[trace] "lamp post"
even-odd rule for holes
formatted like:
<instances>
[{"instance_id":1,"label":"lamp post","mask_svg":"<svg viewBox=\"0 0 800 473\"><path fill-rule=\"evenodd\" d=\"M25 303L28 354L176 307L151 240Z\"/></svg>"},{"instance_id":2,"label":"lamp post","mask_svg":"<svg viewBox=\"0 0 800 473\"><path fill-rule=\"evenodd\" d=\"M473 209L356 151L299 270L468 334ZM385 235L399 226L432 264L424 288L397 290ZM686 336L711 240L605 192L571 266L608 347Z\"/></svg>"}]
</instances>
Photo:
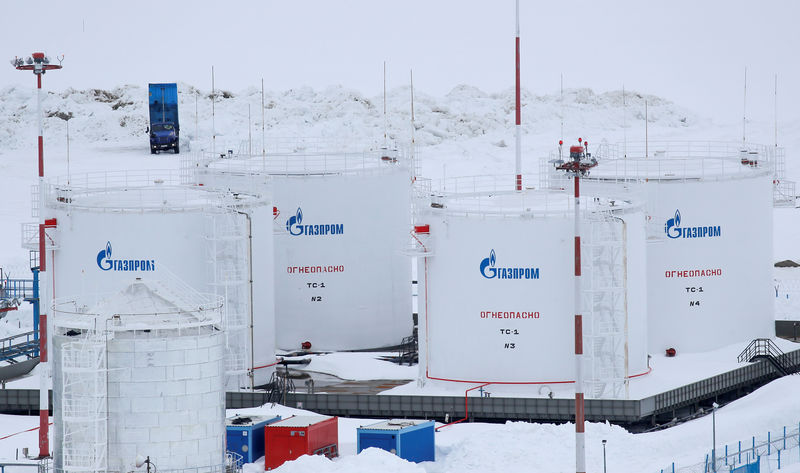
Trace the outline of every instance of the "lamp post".
<instances>
[{"instance_id":1,"label":"lamp post","mask_svg":"<svg viewBox=\"0 0 800 473\"><path fill-rule=\"evenodd\" d=\"M40 362L42 366L40 380L40 416L39 439L39 458L46 458L50 456L49 449L48 428L49 424L48 373L49 372L47 346L47 319L46 314L39 314L42 305L38 302L34 307L34 330L38 330L40 347L39 352ZM42 95L42 76L49 70L61 69L63 56L59 57L59 65L50 64L50 58L41 52L36 52L25 59L15 57L11 62L12 66L19 70L27 70L33 72L37 80L37 108L38 130L38 167L39 193L43 191L44 163L43 138ZM39 262L38 267L32 267L32 272L44 281L45 263L45 252L44 225L40 223L39 230Z\"/></svg>"},{"instance_id":2,"label":"lamp post","mask_svg":"<svg viewBox=\"0 0 800 473\"><path fill-rule=\"evenodd\" d=\"M575 370L575 431L576 473L585 473L585 414L583 366L583 336L581 304L581 248L580 225L581 218L580 205L580 177L586 173L597 164L596 160L592 160L587 152L589 143L579 138L579 146L570 146L570 160L560 164L556 169L562 170L572 175L574 183L574 302L575 309L574 324Z\"/></svg>"},{"instance_id":3,"label":"lamp post","mask_svg":"<svg viewBox=\"0 0 800 473\"><path fill-rule=\"evenodd\" d=\"M148 456L145 457L140 454L135 458L135 464L136 468L140 468L143 465L147 465L146 468L147 473L151 473L151 464L153 469L157 471L155 464L153 464Z\"/></svg>"},{"instance_id":4,"label":"lamp post","mask_svg":"<svg viewBox=\"0 0 800 473\"><path fill-rule=\"evenodd\" d=\"M602 441L603 449L603 472L606 473L607 473L606 466L606 446L607 440L603 439Z\"/></svg>"},{"instance_id":5,"label":"lamp post","mask_svg":"<svg viewBox=\"0 0 800 473\"><path fill-rule=\"evenodd\" d=\"M712 449L712 471L715 473L717 472L716 463L716 446L715 423L715 415L716 411L719 406L715 401L712 405L712 444L713 442Z\"/></svg>"}]
</instances>

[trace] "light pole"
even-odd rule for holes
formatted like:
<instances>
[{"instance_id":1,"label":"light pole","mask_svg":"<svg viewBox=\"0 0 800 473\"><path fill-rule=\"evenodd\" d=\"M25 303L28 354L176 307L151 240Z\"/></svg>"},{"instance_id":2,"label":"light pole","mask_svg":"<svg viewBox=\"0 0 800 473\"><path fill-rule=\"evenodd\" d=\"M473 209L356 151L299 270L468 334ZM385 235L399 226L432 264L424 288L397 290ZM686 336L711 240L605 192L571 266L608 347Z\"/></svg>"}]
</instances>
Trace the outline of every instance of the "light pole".
<instances>
[{"instance_id":1,"label":"light pole","mask_svg":"<svg viewBox=\"0 0 800 473\"><path fill-rule=\"evenodd\" d=\"M39 439L39 458L49 458L49 441L48 437L49 417L49 401L48 397L49 385L47 377L49 372L47 346L47 319L46 314L40 314L41 303L36 303L34 307L34 330L38 329L40 349L39 347L39 355L41 367L40 384L40 416ZM44 188L43 178L44 171L43 130L42 103L42 77L47 70L61 69L63 56L59 58L59 65L50 64L50 58L41 52L36 52L25 59L15 57L11 62L12 66L19 70L28 70L33 72L37 80L37 108L38 130L38 180L40 196ZM32 267L32 272L44 281L45 263L46 258L44 234L44 223L39 224L39 263L37 267ZM40 215L40 222L43 222L44 215ZM37 296L48 302L41 295ZM43 202L41 196L39 202Z\"/></svg>"},{"instance_id":2,"label":"light pole","mask_svg":"<svg viewBox=\"0 0 800 473\"><path fill-rule=\"evenodd\" d=\"M136 468L140 468L143 465L147 465L146 469L147 473L151 473L151 466L152 464L153 470L157 471L155 464L153 464L148 456L145 457L140 454L135 458L135 464Z\"/></svg>"},{"instance_id":3,"label":"light pole","mask_svg":"<svg viewBox=\"0 0 800 473\"><path fill-rule=\"evenodd\" d=\"M603 449L603 472L606 473L607 473L606 466L606 446L607 440L603 439L602 441Z\"/></svg>"},{"instance_id":4,"label":"light pole","mask_svg":"<svg viewBox=\"0 0 800 473\"><path fill-rule=\"evenodd\" d=\"M579 138L579 146L570 146L570 159L555 168L564 171L573 176L574 186L574 303L575 310L574 323L575 371L575 431L576 473L585 473L585 414L583 366L583 335L581 305L581 248L580 225L581 218L580 205L580 176L584 175L597 164L586 151L589 143Z\"/></svg>"},{"instance_id":5,"label":"light pole","mask_svg":"<svg viewBox=\"0 0 800 473\"><path fill-rule=\"evenodd\" d=\"M712 449L712 471L715 473L717 472L716 463L716 446L715 423L715 415L716 411L719 406L715 401L712 405L712 444L713 442Z\"/></svg>"}]
</instances>

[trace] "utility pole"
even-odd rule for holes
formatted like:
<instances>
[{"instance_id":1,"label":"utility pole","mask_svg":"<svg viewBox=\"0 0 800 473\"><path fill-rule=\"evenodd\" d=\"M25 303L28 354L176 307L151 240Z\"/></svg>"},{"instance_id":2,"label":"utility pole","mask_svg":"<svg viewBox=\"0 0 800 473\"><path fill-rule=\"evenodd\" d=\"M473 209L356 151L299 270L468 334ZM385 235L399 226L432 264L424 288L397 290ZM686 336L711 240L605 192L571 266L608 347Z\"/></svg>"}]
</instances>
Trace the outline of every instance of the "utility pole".
<instances>
[{"instance_id":1,"label":"utility pole","mask_svg":"<svg viewBox=\"0 0 800 473\"><path fill-rule=\"evenodd\" d=\"M46 254L44 208L43 202L44 180L43 122L42 111L42 76L49 70L56 70L62 68L63 55L59 59L59 65L51 64L49 58L43 52L35 52L25 60L15 57L11 62L15 69L33 71L37 81L38 154L38 178L40 197L39 250L39 265L31 268L34 274L34 281L47 280L41 273L45 273L46 265ZM38 330L40 347L39 352L41 368L40 385L40 416L39 439L39 458L46 458L50 456L48 435L49 431L49 400L48 393L49 389L48 376L50 368L48 363L47 344L47 315L38 313L41 309L41 304L34 304L34 330ZM41 296L37 286L34 290Z\"/></svg>"}]
</instances>

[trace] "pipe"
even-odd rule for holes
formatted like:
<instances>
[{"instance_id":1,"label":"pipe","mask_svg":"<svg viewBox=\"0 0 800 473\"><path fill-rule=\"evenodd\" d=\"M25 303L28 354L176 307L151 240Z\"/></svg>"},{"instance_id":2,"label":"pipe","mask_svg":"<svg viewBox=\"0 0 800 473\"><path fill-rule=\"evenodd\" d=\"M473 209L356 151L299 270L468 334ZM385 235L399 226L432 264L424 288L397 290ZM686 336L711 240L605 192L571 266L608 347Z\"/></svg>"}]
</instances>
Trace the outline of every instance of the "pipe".
<instances>
[{"instance_id":1,"label":"pipe","mask_svg":"<svg viewBox=\"0 0 800 473\"><path fill-rule=\"evenodd\" d=\"M435 429L436 432L443 428L462 422L468 419L469 415L468 410L468 393L473 390L478 389L489 385L493 383L486 383L470 388L465 391L465 417L461 419L446 424Z\"/></svg>"},{"instance_id":2,"label":"pipe","mask_svg":"<svg viewBox=\"0 0 800 473\"><path fill-rule=\"evenodd\" d=\"M253 392L255 384L254 381L254 332L254 314L253 303L254 299L253 292L253 269L252 246L252 221L250 216L248 213L236 210L237 213L245 216L248 224L248 273L249 295L249 322L250 352L250 388Z\"/></svg>"},{"instance_id":3,"label":"pipe","mask_svg":"<svg viewBox=\"0 0 800 473\"><path fill-rule=\"evenodd\" d=\"M251 371L256 371L254 370L261 369L271 367L283 362L284 360L281 358L277 358L276 356L276 360L274 363L258 366L254 366Z\"/></svg>"}]
</instances>

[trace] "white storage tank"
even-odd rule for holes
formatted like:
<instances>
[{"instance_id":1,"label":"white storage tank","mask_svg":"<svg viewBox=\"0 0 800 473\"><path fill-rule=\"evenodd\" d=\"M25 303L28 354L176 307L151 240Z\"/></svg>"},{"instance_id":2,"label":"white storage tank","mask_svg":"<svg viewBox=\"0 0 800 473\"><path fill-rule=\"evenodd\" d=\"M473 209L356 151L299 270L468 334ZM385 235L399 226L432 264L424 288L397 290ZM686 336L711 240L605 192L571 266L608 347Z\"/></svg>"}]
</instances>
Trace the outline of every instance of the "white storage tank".
<instances>
[{"instance_id":1,"label":"white storage tank","mask_svg":"<svg viewBox=\"0 0 800 473\"><path fill-rule=\"evenodd\" d=\"M160 471L189 470L199 473L223 471L225 463L225 412L224 369L225 341L221 323L222 297L201 295L172 281L133 280L117 293L99 300L86 297L57 300L53 306L54 422L55 468L66 473L135 472L137 457L147 458Z\"/></svg>"},{"instance_id":2,"label":"white storage tank","mask_svg":"<svg viewBox=\"0 0 800 473\"><path fill-rule=\"evenodd\" d=\"M419 252L420 375L423 382L449 382L542 385L574 382L574 223L572 195L566 192L512 191L510 178L505 187L489 178L451 180L444 191L417 207L415 229ZM582 286L587 396L610 398L624 397L628 379L647 372L644 259L644 215L641 207L630 201L584 197L582 229Z\"/></svg>"},{"instance_id":3,"label":"white storage tank","mask_svg":"<svg viewBox=\"0 0 800 473\"><path fill-rule=\"evenodd\" d=\"M772 273L772 249L773 155L764 146L720 143L666 142L601 147L595 155L599 163L584 181L586 189L599 193L613 193L624 187L643 195L646 201L647 221L648 341L651 354L663 354L667 348L675 348L678 353L706 351L760 337L774 337ZM550 186L557 185L564 176L550 170Z\"/></svg>"},{"instance_id":4,"label":"white storage tank","mask_svg":"<svg viewBox=\"0 0 800 473\"><path fill-rule=\"evenodd\" d=\"M198 183L205 186L257 192L264 186L272 186L274 202L273 216L275 227L275 270L277 346L285 350L299 350L305 342L310 342L312 350L344 350L378 348L397 345L412 333L411 282L411 261L402 251L408 244L411 219L411 169L408 159L400 153L377 150L366 152L279 152L253 157L232 154L223 159L213 156L202 157L194 169Z\"/></svg>"},{"instance_id":5,"label":"white storage tank","mask_svg":"<svg viewBox=\"0 0 800 473\"><path fill-rule=\"evenodd\" d=\"M89 174L54 180L45 187L43 211L46 219L54 219L54 228L46 230L54 250L47 257L47 271L55 298L66 294L78 296L107 292L133 277L160 278L175 275L196 290L224 295L226 303L223 323L226 333L226 368L228 389L250 388L268 381L275 365L271 208L266 190L258 195L236 194L209 190L193 185L181 185L177 176L163 171L137 173Z\"/></svg>"}]
</instances>

